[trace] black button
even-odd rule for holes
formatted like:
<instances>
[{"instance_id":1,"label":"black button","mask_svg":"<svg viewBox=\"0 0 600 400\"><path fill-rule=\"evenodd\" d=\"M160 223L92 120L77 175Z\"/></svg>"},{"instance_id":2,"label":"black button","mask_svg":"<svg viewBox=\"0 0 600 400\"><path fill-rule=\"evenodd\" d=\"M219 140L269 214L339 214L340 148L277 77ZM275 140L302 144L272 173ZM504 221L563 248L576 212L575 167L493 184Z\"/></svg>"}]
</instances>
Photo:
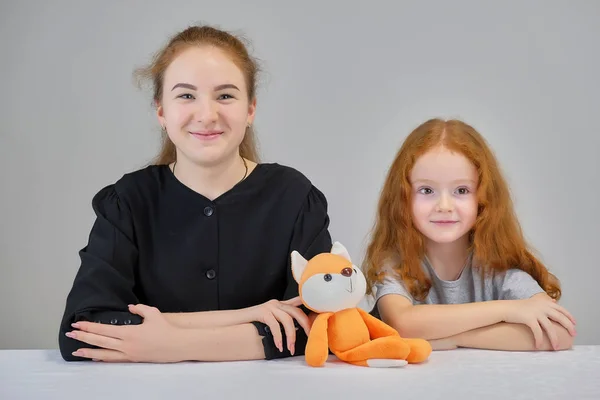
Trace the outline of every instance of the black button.
<instances>
[{"instance_id":1,"label":"black button","mask_svg":"<svg viewBox=\"0 0 600 400\"><path fill-rule=\"evenodd\" d=\"M265 326L264 328L265 332L269 333L270 331L270 330L269 326Z\"/></svg>"},{"instance_id":2,"label":"black button","mask_svg":"<svg viewBox=\"0 0 600 400\"><path fill-rule=\"evenodd\" d=\"M216 272L212 269L211 269L206 272L206 277L209 279L214 279L216 275Z\"/></svg>"},{"instance_id":3,"label":"black button","mask_svg":"<svg viewBox=\"0 0 600 400\"><path fill-rule=\"evenodd\" d=\"M123 323L124 325L128 325L131 324L131 320L130 319L126 319Z\"/></svg>"},{"instance_id":4,"label":"black button","mask_svg":"<svg viewBox=\"0 0 600 400\"><path fill-rule=\"evenodd\" d=\"M213 208L207 206L207 207L204 208L204 214L207 216L211 216L213 213Z\"/></svg>"},{"instance_id":5,"label":"black button","mask_svg":"<svg viewBox=\"0 0 600 400\"><path fill-rule=\"evenodd\" d=\"M117 319L112 319L110 322L110 324L115 325L119 322L118 321Z\"/></svg>"}]
</instances>

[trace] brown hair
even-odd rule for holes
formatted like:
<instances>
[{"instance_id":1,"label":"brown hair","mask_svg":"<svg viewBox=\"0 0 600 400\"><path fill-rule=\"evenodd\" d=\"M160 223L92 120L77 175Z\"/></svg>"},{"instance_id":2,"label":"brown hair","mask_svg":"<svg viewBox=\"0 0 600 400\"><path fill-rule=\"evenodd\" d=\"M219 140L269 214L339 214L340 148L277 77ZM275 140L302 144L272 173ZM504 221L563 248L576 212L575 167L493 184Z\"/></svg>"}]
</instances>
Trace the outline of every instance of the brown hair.
<instances>
[{"instance_id":1,"label":"brown hair","mask_svg":"<svg viewBox=\"0 0 600 400\"><path fill-rule=\"evenodd\" d=\"M257 76L259 69L257 61L250 56L242 38L235 36L231 33L209 26L190 26L173 36L163 48L155 54L151 63L147 66L136 70L134 75L141 79L149 79L153 85L153 98L154 104L159 104L163 94L163 84L165 71L172 61L183 51L192 46L215 46L228 54L244 75L248 92L248 101L252 102L256 96ZM255 162L259 162L255 133L252 126L246 128L246 132L240 147L240 156ZM175 146L163 130L161 150L153 163L158 164L168 164L175 161L176 155Z\"/></svg>"},{"instance_id":2,"label":"brown hair","mask_svg":"<svg viewBox=\"0 0 600 400\"><path fill-rule=\"evenodd\" d=\"M502 174L495 157L483 137L474 128L459 120L431 119L420 125L407 137L396 156L386 178L379 201L376 219L364 263L368 284L368 293L372 292L372 286L383 278L383 267L387 262L397 272L413 297L420 300L426 297L432 284L420 266L425 250L421 234L413 224L412 216L410 172L417 158L433 148L441 146L464 155L474 164L478 171L478 186L477 191L478 213L474 227L470 234L471 251L482 272L501 272L511 268L518 268L530 274L551 297L558 300L561 295L560 283L529 250L516 215L508 186Z\"/></svg>"}]
</instances>

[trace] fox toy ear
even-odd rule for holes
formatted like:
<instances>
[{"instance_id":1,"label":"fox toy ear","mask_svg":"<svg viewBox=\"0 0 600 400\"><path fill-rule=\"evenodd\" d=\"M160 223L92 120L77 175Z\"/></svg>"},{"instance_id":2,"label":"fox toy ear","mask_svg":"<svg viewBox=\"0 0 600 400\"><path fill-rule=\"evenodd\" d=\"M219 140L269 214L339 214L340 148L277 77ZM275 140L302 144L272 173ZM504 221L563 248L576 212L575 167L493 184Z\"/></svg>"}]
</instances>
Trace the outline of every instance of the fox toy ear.
<instances>
[{"instance_id":1,"label":"fox toy ear","mask_svg":"<svg viewBox=\"0 0 600 400\"><path fill-rule=\"evenodd\" d=\"M341 243L336 241L333 245L331 251L332 255L333 254L339 255L345 258L349 261L351 261L351 258L347 250Z\"/></svg>"},{"instance_id":2,"label":"fox toy ear","mask_svg":"<svg viewBox=\"0 0 600 400\"><path fill-rule=\"evenodd\" d=\"M291 265L293 276L296 282L300 283L301 278L305 268L308 262L300 253L294 250L291 254Z\"/></svg>"}]
</instances>

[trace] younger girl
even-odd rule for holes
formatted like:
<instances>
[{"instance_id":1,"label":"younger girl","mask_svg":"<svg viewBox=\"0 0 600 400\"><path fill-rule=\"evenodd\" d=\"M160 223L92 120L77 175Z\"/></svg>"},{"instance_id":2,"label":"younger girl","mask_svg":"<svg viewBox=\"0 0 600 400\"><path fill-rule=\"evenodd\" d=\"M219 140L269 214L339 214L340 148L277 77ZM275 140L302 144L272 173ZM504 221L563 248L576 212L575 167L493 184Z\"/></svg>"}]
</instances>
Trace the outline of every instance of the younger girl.
<instances>
[{"instance_id":1,"label":"younger girl","mask_svg":"<svg viewBox=\"0 0 600 400\"><path fill-rule=\"evenodd\" d=\"M365 266L370 291L375 287L376 308L382 320L397 329L402 336L430 339L434 349L466 347L502 350L566 349L572 346L575 320L557 301L561 294L559 282L528 249L514 211L508 188L495 158L482 136L470 126L460 121L433 119L424 123L410 134L399 151L389 171L379 202L377 219L367 252Z\"/></svg>"}]
</instances>

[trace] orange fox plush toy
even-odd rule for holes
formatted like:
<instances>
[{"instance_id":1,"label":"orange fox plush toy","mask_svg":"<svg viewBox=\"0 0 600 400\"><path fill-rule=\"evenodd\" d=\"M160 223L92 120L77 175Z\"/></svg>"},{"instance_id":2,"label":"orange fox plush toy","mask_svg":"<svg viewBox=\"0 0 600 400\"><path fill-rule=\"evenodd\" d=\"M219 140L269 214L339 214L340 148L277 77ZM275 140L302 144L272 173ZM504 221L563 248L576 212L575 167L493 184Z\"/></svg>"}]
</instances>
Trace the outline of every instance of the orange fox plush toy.
<instances>
[{"instance_id":1,"label":"orange fox plush toy","mask_svg":"<svg viewBox=\"0 0 600 400\"><path fill-rule=\"evenodd\" d=\"M329 253L321 253L309 260L304 259L296 250L291 253L291 266L294 278L299 285L299 293L304 305L309 309L318 314L311 327L305 351L305 358L308 365L315 367L323 366L328 358L329 349L342 361L355 365L371 367L400 367L410 363L418 363L427 359L432 351L431 345L425 340L416 338L412 339L401 338L397 331L357 306L366 294L366 279L360 269L354 266L347 251L343 245L336 241Z\"/></svg>"}]
</instances>

